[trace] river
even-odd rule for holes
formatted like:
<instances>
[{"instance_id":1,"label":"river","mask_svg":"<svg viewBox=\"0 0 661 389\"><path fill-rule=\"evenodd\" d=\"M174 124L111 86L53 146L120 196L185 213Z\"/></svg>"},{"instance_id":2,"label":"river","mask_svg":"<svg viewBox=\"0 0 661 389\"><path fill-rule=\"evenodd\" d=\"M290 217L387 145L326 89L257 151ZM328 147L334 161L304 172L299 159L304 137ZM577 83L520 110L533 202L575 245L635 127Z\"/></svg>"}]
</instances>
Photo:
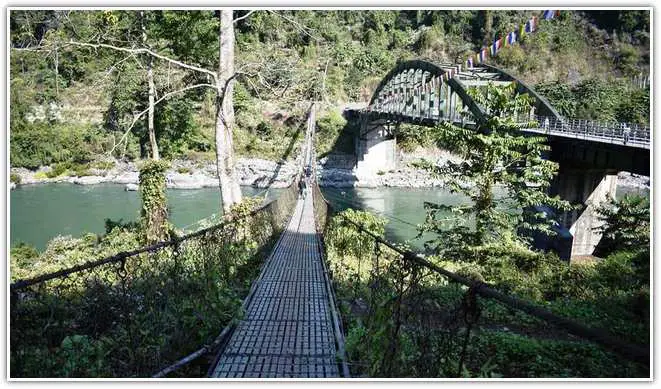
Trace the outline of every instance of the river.
<instances>
[{"instance_id":1,"label":"river","mask_svg":"<svg viewBox=\"0 0 661 389\"><path fill-rule=\"evenodd\" d=\"M104 221L107 217L116 221L121 218L125 222L136 220L139 216L140 200L138 192L124 190L125 185L117 184L103 184L83 186L65 183L26 185L10 191L10 243L12 247L22 241L33 246L42 251L50 239L58 235L69 235L77 237L87 232L105 233ZM219 191L216 187L190 190L167 189L167 195L171 222L178 228L183 228L218 211L220 207L220 198ZM242 187L243 194L248 196L261 195L265 190L248 187ZM276 197L284 189L272 189L267 192L268 199Z\"/></svg>"},{"instance_id":2,"label":"river","mask_svg":"<svg viewBox=\"0 0 661 389\"><path fill-rule=\"evenodd\" d=\"M114 184L102 184L85 186L60 183L56 184L26 185L10 191L10 243L12 247L23 241L42 251L49 240L58 235L80 236L87 232L104 233L104 219L130 221L136 220L139 214L140 201L138 192L124 191L124 185ZM450 205L466 202L466 198L441 188L415 189L384 187L379 188L321 188L324 194L332 205L338 210L350 207L370 210L387 218L386 235L388 239L400 242L414 238L417 234L416 226L425 220L424 201ZM183 228L216 212L219 207L219 190L214 188L181 190L169 189L167 195L171 221L178 228ZM252 196L264 193L263 189L242 186L243 195ZM269 199L276 197L284 189L270 189L267 194ZM422 248L422 239L412 243L415 248ZM627 191L618 189L618 196Z\"/></svg>"}]
</instances>

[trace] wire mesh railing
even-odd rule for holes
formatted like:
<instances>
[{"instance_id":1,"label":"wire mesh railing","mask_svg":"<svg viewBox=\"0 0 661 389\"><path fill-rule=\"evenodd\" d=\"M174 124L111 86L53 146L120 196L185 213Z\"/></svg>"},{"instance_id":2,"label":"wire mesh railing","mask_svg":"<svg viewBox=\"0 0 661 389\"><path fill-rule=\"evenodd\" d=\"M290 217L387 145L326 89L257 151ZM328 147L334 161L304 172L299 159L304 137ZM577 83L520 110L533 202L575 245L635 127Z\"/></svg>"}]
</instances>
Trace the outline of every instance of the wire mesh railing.
<instances>
[{"instance_id":1,"label":"wire mesh railing","mask_svg":"<svg viewBox=\"0 0 661 389\"><path fill-rule=\"evenodd\" d=\"M247 293L275 236L280 233L296 201L296 181L279 198L253 211L245 210L218 224L190 234L27 280L20 280L10 285L10 377L149 377L164 367L172 364L202 345L215 345L219 331L234 318L241 316L241 300ZM203 376L207 366L197 358L214 351L212 347L206 347L204 352L177 367L186 366L185 375Z\"/></svg>"}]
</instances>

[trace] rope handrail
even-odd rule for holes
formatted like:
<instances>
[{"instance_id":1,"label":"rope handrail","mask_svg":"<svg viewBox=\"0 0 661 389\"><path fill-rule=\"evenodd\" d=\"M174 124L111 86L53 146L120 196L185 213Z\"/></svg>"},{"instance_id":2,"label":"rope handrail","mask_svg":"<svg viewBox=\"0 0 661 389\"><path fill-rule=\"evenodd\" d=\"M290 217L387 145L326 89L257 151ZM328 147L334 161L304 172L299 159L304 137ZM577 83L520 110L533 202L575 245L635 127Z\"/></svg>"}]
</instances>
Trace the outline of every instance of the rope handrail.
<instances>
[{"instance_id":1,"label":"rope handrail","mask_svg":"<svg viewBox=\"0 0 661 389\"><path fill-rule=\"evenodd\" d=\"M369 231L359 224L342 215L338 214L346 221L355 226L359 231L368 235L377 242L386 246L401 255L404 261L412 262L444 276L455 282L467 286L483 297L490 298L508 307L521 311L555 325L575 335L598 343L631 360L648 365L650 361L650 354L649 347L627 343L622 341L603 329L589 327L570 319L559 316L545 309L516 297L505 294L496 290L489 284L467 278L436 265L414 252L402 249Z\"/></svg>"},{"instance_id":2,"label":"rope handrail","mask_svg":"<svg viewBox=\"0 0 661 389\"><path fill-rule=\"evenodd\" d=\"M66 277L72 274L95 268L110 263L123 261L131 257L147 252L153 252L165 247L175 245L195 237L200 236L237 222L246 218L254 216L268 207L278 199L274 199L247 214L237 218L226 219L214 225L180 237L174 237L170 240L162 241L130 251L123 251L111 256L106 257L95 261L90 261L83 264L70 267L24 280L18 280L10 285L10 290L12 291L24 289L33 285L57 278Z\"/></svg>"}]
</instances>

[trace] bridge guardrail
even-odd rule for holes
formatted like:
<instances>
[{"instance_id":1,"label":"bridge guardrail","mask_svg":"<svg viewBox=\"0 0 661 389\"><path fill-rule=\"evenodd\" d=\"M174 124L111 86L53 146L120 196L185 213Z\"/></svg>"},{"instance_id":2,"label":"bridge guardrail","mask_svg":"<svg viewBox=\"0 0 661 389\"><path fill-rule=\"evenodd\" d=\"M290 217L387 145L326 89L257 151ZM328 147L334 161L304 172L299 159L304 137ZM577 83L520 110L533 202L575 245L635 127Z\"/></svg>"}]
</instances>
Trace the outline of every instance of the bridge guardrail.
<instances>
[{"instance_id":1,"label":"bridge guardrail","mask_svg":"<svg viewBox=\"0 0 661 389\"><path fill-rule=\"evenodd\" d=\"M610 143L629 145L645 145L649 146L651 139L651 133L650 128L633 123L603 123L589 120L577 119L564 119L560 120L551 117L537 116L535 118L538 124L537 132L549 135L565 135L573 136L579 139L594 140Z\"/></svg>"},{"instance_id":2,"label":"bridge guardrail","mask_svg":"<svg viewBox=\"0 0 661 389\"><path fill-rule=\"evenodd\" d=\"M239 296L245 287L241 280L255 270L258 250L267 248L273 237L281 231L296 201L297 183L296 179L279 198L253 211L190 234L27 280L20 280L10 285L10 377L147 377L191 351L191 345L206 345L177 368L213 351L219 340L218 331L241 310ZM121 339L126 344L117 344Z\"/></svg>"},{"instance_id":3,"label":"bridge guardrail","mask_svg":"<svg viewBox=\"0 0 661 389\"><path fill-rule=\"evenodd\" d=\"M525 131L538 133L553 136L559 136L629 146L649 148L651 143L651 132L649 127L639 125L635 123L605 123L582 119L568 119L564 118L559 120L553 117L535 116L534 118L537 122L537 126L533 128L525 128ZM426 121L437 122L450 119L434 114L423 114L415 112L401 113L386 111L382 112L369 105L363 111L372 114L379 114L402 120L410 120L414 122L421 122ZM475 121L462 115L458 115L451 121L458 125L476 125ZM517 119L523 124L528 124L528 115L523 115Z\"/></svg>"}]
</instances>

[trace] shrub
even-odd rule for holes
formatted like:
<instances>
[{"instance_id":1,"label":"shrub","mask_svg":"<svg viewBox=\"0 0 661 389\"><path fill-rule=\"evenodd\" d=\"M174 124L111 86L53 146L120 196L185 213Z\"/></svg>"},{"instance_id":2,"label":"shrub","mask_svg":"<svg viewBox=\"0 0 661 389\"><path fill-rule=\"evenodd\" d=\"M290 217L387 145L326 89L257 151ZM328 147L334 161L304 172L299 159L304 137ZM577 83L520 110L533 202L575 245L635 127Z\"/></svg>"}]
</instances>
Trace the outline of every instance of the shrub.
<instances>
[{"instance_id":1,"label":"shrub","mask_svg":"<svg viewBox=\"0 0 661 389\"><path fill-rule=\"evenodd\" d=\"M505 68L514 70L518 73L523 73L527 70L527 66L529 59L524 49L519 45L511 45L502 48L498 53L496 59L497 63Z\"/></svg>"},{"instance_id":2,"label":"shrub","mask_svg":"<svg viewBox=\"0 0 661 389\"><path fill-rule=\"evenodd\" d=\"M21 176L15 173L11 173L10 176L10 182L11 182L18 185L21 183Z\"/></svg>"},{"instance_id":3,"label":"shrub","mask_svg":"<svg viewBox=\"0 0 661 389\"><path fill-rule=\"evenodd\" d=\"M74 175L77 177L89 176L93 174L89 171L89 164L83 163L73 163L70 169L71 170L70 175Z\"/></svg>"},{"instance_id":4,"label":"shrub","mask_svg":"<svg viewBox=\"0 0 661 389\"><path fill-rule=\"evenodd\" d=\"M134 221L124 222L123 219L116 220L116 221L109 218L105 218L104 221L104 226L106 234L111 233L116 227L122 230L131 231L135 231L139 227L139 223Z\"/></svg>"},{"instance_id":5,"label":"shrub","mask_svg":"<svg viewBox=\"0 0 661 389\"><path fill-rule=\"evenodd\" d=\"M95 161L90 164L90 167L93 168L101 170L110 170L115 167L116 162L111 160L107 160L109 161Z\"/></svg>"},{"instance_id":6,"label":"shrub","mask_svg":"<svg viewBox=\"0 0 661 389\"><path fill-rule=\"evenodd\" d=\"M177 167L177 172L181 174L191 174L191 169L187 167L179 167L178 169Z\"/></svg>"},{"instance_id":7,"label":"shrub","mask_svg":"<svg viewBox=\"0 0 661 389\"><path fill-rule=\"evenodd\" d=\"M30 262L35 259L39 256L39 252L34 247L27 244L23 242L19 242L16 246L12 247L10 251L10 255L12 263L12 268L15 265L19 267L29 266Z\"/></svg>"},{"instance_id":8,"label":"shrub","mask_svg":"<svg viewBox=\"0 0 661 389\"><path fill-rule=\"evenodd\" d=\"M59 176L63 174L71 167L71 163L66 162L64 163L57 163L53 165L50 171L45 174L49 178L54 178Z\"/></svg>"},{"instance_id":9,"label":"shrub","mask_svg":"<svg viewBox=\"0 0 661 389\"><path fill-rule=\"evenodd\" d=\"M625 250L636 251L649 247L650 239L650 206L649 199L638 195L625 195L623 199L617 200L611 199L609 203L603 205L598 209L599 217L605 223L600 229L603 234L602 240L596 250L597 255L605 256L616 251Z\"/></svg>"},{"instance_id":10,"label":"shrub","mask_svg":"<svg viewBox=\"0 0 661 389\"><path fill-rule=\"evenodd\" d=\"M343 132L347 122L339 112L331 111L326 114L318 118L316 122L317 130L316 149L319 156L329 153L334 149L338 149L341 144L343 152L347 147L347 142L344 138L349 136Z\"/></svg>"},{"instance_id":11,"label":"shrub","mask_svg":"<svg viewBox=\"0 0 661 389\"><path fill-rule=\"evenodd\" d=\"M433 131L428 127L404 124L401 124L397 136L397 144L400 149L407 152L413 152L416 148L418 146L428 147L433 145L434 141Z\"/></svg>"}]
</instances>

